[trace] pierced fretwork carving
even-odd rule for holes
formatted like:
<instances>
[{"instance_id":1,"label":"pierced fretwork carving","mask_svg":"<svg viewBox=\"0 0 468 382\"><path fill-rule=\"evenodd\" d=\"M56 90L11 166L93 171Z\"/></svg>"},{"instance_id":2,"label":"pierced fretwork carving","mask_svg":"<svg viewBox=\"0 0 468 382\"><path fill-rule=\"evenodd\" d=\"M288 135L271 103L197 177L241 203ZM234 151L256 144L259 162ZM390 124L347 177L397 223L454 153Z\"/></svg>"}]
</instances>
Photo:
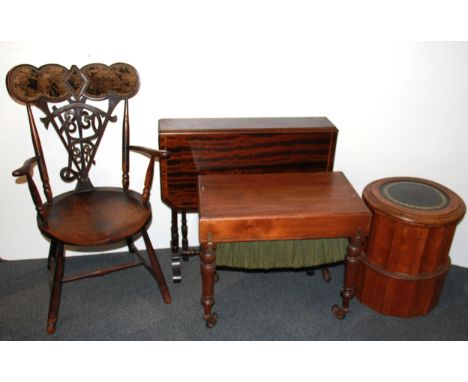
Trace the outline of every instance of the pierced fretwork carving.
<instances>
[{"instance_id":1,"label":"pierced fretwork carving","mask_svg":"<svg viewBox=\"0 0 468 382\"><path fill-rule=\"evenodd\" d=\"M108 110L104 111L92 105L86 103L86 98L82 97L77 101L70 99L68 100L69 104L59 107L53 105L51 111L45 102L38 105L47 116L41 119L47 129L51 124L58 134L68 153L68 163L60 172L61 178L67 182L78 181L77 188L93 188L88 176L91 165L95 164L94 158L108 122L117 122L117 117L112 115L112 113L119 100L114 98L109 98Z\"/></svg>"}]
</instances>

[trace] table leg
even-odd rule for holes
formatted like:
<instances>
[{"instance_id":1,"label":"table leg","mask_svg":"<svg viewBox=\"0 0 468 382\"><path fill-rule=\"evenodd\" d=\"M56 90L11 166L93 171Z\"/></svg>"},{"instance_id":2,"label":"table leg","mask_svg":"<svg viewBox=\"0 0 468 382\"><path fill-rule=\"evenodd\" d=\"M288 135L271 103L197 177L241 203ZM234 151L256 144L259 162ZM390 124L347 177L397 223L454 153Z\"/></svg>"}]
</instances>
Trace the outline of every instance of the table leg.
<instances>
[{"instance_id":1,"label":"table leg","mask_svg":"<svg viewBox=\"0 0 468 382\"><path fill-rule=\"evenodd\" d=\"M333 313L337 319L343 319L349 311L349 304L354 295L356 273L359 260L359 256L362 249L363 238L359 230L357 231L353 238L351 238L349 243L345 262L344 283L340 294L342 298L342 306L335 304L332 308Z\"/></svg>"},{"instance_id":2,"label":"table leg","mask_svg":"<svg viewBox=\"0 0 468 382\"><path fill-rule=\"evenodd\" d=\"M190 256L198 256L200 255L200 251L199 247L189 247L188 238L188 228L187 224L186 211L182 211L181 214L181 222L182 244L182 248L180 251L180 255L184 261L188 261Z\"/></svg>"},{"instance_id":3,"label":"table leg","mask_svg":"<svg viewBox=\"0 0 468 382\"><path fill-rule=\"evenodd\" d=\"M171 224L171 261L173 278L173 282L181 282L181 264L179 246L178 220L178 211L174 209L171 210L172 215Z\"/></svg>"},{"instance_id":4,"label":"table leg","mask_svg":"<svg viewBox=\"0 0 468 382\"><path fill-rule=\"evenodd\" d=\"M203 318L206 322L207 328L212 328L217 322L218 315L211 310L215 302L214 293L215 275L216 271L215 257L216 244L213 244L210 237L208 243L201 243L200 259L201 263L202 291L201 303L204 310Z\"/></svg>"},{"instance_id":5,"label":"table leg","mask_svg":"<svg viewBox=\"0 0 468 382\"><path fill-rule=\"evenodd\" d=\"M188 229L187 224L186 211L182 211L181 215L182 221L181 229L182 235L182 248L184 251L188 250ZM188 260L188 258L189 257L185 256L184 260Z\"/></svg>"}]
</instances>

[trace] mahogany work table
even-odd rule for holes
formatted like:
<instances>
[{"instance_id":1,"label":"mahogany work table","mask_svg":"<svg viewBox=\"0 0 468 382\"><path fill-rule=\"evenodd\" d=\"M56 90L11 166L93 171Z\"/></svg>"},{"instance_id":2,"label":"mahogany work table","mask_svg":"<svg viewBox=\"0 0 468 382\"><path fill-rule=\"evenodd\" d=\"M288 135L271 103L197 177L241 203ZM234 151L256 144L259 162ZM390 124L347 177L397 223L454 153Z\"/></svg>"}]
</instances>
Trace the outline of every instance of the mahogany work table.
<instances>
[{"instance_id":1,"label":"mahogany work table","mask_svg":"<svg viewBox=\"0 0 468 382\"><path fill-rule=\"evenodd\" d=\"M342 306L334 305L333 312L339 318L343 318L348 310L350 301L354 292L354 281L357 262L362 249L362 240L369 234L371 222L371 213L342 172L317 172L311 173L243 174L222 174L202 175L198 176L199 190L199 239L201 247L200 255L202 279L202 295L201 300L204 310L204 318L209 328L217 323L217 314L211 311L215 302L214 293L214 286L216 267L216 243L246 241L309 239L346 237L350 239L346 260L344 284L341 294L343 299Z\"/></svg>"}]
</instances>

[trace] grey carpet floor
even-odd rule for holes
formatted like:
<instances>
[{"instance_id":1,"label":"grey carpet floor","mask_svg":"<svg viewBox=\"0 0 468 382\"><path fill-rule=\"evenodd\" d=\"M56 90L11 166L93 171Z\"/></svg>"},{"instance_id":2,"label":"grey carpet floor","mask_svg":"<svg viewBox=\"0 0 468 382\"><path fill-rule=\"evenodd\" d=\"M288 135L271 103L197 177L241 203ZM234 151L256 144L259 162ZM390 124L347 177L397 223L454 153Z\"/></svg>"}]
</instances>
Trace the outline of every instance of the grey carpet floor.
<instances>
[{"instance_id":1,"label":"grey carpet floor","mask_svg":"<svg viewBox=\"0 0 468 382\"><path fill-rule=\"evenodd\" d=\"M332 267L332 281L328 284L324 283L319 273L309 277L302 271L251 272L223 269L219 270L220 279L216 286L216 304L214 309L219 315L219 323L212 329L207 329L204 324L200 302L201 280L198 259L193 258L182 264L183 282L173 285L170 275L170 261L167 251L159 251L159 257L174 301L170 306L163 303L154 280L144 268L140 267L97 278L64 284L57 331L53 336L46 333L46 322L49 294L46 260L0 261L0 340L261 340L468 340L468 269L456 266L450 269L438 306L426 316L408 319L383 316L353 299L351 303L351 311L342 322L334 318L331 312L331 305L340 302L339 294L343 275L343 265ZM71 257L66 260L66 274L128 260L129 254L109 254L102 256Z\"/></svg>"}]
</instances>

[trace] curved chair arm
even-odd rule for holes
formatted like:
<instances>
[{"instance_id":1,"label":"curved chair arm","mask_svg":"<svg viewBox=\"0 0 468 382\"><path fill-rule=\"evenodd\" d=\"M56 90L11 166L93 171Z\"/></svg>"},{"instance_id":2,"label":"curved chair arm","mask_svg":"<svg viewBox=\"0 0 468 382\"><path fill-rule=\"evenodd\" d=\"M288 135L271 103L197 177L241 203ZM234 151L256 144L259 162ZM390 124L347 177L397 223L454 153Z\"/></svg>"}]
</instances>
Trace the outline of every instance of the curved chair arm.
<instances>
[{"instance_id":1,"label":"curved chair arm","mask_svg":"<svg viewBox=\"0 0 468 382\"><path fill-rule=\"evenodd\" d=\"M33 167L36 165L37 161L36 157L31 157L25 161L21 167L13 171L12 174L15 177L25 176L33 174L32 173Z\"/></svg>"},{"instance_id":2,"label":"curved chair arm","mask_svg":"<svg viewBox=\"0 0 468 382\"><path fill-rule=\"evenodd\" d=\"M142 195L143 202L146 206L148 204L150 196L150 192L153 180L154 168L154 164L155 160L160 159L167 159L171 154L167 151L163 151L151 149L145 147L137 146L129 146L129 150L137 152L145 155L150 156L150 159L146 173L143 192Z\"/></svg>"},{"instance_id":3,"label":"curved chair arm","mask_svg":"<svg viewBox=\"0 0 468 382\"><path fill-rule=\"evenodd\" d=\"M34 181L32 177L32 172L34 167L37 163L36 156L31 158L27 159L21 167L13 171L12 174L15 177L26 176L30 193L38 214L43 221L45 217L42 200L39 193Z\"/></svg>"},{"instance_id":4,"label":"curved chair arm","mask_svg":"<svg viewBox=\"0 0 468 382\"><path fill-rule=\"evenodd\" d=\"M167 159L170 155L169 151L156 150L140 146L129 146L129 149L136 152L149 156L154 160L157 159Z\"/></svg>"}]
</instances>

